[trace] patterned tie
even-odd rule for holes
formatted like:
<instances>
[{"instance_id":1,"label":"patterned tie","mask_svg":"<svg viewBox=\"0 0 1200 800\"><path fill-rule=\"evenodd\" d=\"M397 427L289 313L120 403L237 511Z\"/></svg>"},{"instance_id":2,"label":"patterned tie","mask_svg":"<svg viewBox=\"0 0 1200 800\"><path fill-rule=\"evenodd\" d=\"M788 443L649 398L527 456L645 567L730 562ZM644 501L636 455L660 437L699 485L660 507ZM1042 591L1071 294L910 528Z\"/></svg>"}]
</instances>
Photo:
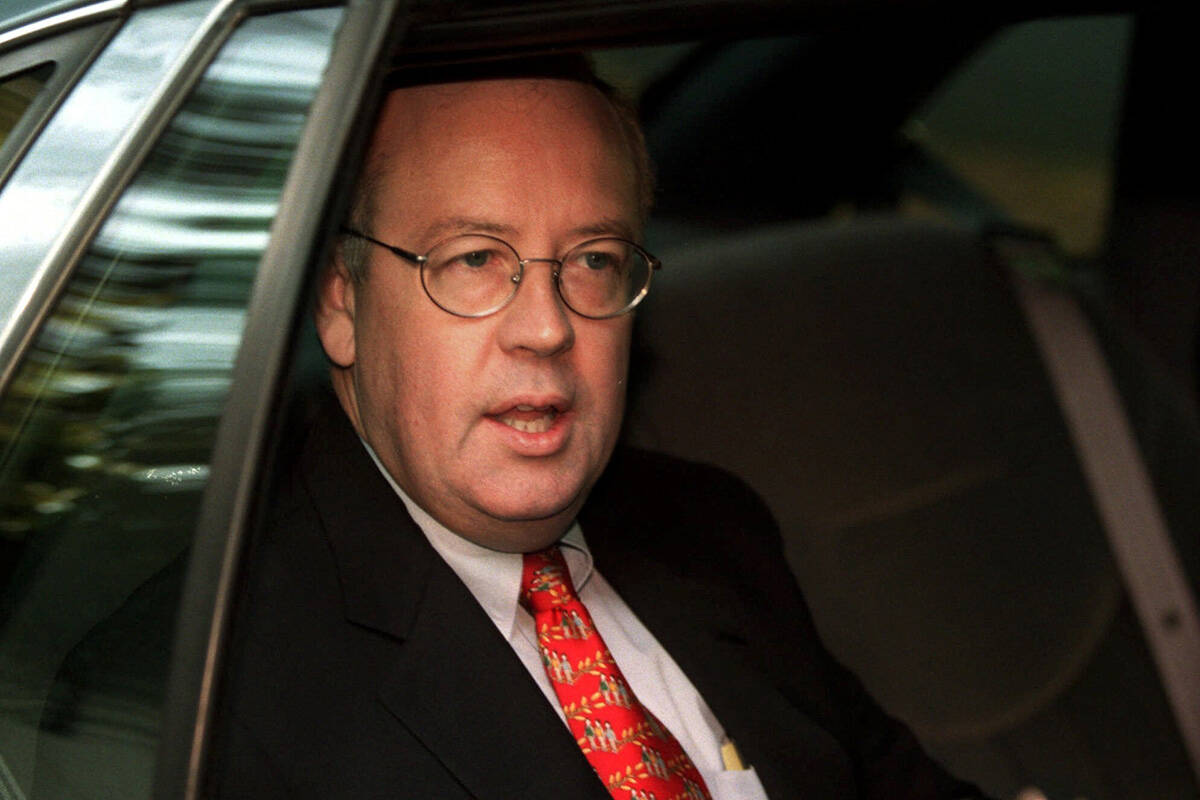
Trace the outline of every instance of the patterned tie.
<instances>
[{"instance_id":1,"label":"patterned tie","mask_svg":"<svg viewBox=\"0 0 1200 800\"><path fill-rule=\"evenodd\" d=\"M558 546L524 556L521 601L534 615L542 661L577 743L615 800L711 800L706 784L677 740L635 697L577 595Z\"/></svg>"}]
</instances>

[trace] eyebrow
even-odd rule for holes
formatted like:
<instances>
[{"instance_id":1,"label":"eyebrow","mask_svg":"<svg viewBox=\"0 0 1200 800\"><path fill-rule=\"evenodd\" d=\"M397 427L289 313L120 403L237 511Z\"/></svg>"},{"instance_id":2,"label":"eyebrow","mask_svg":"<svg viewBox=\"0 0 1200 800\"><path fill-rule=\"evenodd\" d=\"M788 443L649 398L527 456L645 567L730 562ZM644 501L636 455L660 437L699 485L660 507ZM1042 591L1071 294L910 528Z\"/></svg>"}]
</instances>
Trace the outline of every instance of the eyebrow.
<instances>
[{"instance_id":1,"label":"eyebrow","mask_svg":"<svg viewBox=\"0 0 1200 800\"><path fill-rule=\"evenodd\" d=\"M451 235L473 232L478 233L485 233L502 237L514 235L516 231L512 226L476 218L455 216L438 219L429 224L422 232L422 242L435 242Z\"/></svg>"},{"instance_id":2,"label":"eyebrow","mask_svg":"<svg viewBox=\"0 0 1200 800\"><path fill-rule=\"evenodd\" d=\"M576 228L571 231L572 235L580 238L589 237L614 236L633 241L635 237L635 230L626 222L616 218L605 218L595 223Z\"/></svg>"},{"instance_id":3,"label":"eyebrow","mask_svg":"<svg viewBox=\"0 0 1200 800\"><path fill-rule=\"evenodd\" d=\"M436 242L453 235L468 233L482 233L504 238L516 237L517 229L510 225L479 218L455 216L438 219L428 225L422 232L422 242ZM635 233L630 224L617 218L605 218L595 222L574 228L568 234L569 238L580 240L591 237L614 236L634 241Z\"/></svg>"}]
</instances>

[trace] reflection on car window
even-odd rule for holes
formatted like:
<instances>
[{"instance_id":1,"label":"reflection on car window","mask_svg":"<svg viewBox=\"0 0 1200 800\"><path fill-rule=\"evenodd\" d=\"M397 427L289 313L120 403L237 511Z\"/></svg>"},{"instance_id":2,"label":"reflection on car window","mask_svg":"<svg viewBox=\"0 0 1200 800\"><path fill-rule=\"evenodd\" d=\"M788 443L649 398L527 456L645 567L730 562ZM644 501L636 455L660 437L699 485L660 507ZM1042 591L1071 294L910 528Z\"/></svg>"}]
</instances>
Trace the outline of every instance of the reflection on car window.
<instances>
[{"instance_id":1,"label":"reflection on car window","mask_svg":"<svg viewBox=\"0 0 1200 800\"><path fill-rule=\"evenodd\" d=\"M13 76L0 79L0 148L4 145L9 135L53 72L54 64L47 63Z\"/></svg>"},{"instance_id":2,"label":"reflection on car window","mask_svg":"<svg viewBox=\"0 0 1200 800\"><path fill-rule=\"evenodd\" d=\"M290 160L324 68L341 10L317 9L250 18L235 32L163 135L87 251L0 404L0 780L6 797L148 797L178 591L216 425L226 394L251 286Z\"/></svg>"}]
</instances>

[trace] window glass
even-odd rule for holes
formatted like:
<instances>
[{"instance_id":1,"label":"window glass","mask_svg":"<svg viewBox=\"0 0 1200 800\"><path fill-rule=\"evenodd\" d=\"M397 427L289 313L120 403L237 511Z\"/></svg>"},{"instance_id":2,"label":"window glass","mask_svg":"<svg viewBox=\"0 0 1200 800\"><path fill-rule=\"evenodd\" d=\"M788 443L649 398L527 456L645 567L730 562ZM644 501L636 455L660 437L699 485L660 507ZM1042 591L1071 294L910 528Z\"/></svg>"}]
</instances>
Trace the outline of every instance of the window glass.
<instances>
[{"instance_id":1,"label":"window glass","mask_svg":"<svg viewBox=\"0 0 1200 800\"><path fill-rule=\"evenodd\" d=\"M180 584L216 426L224 401L257 263L267 243L281 187L326 62L341 9L311 9L247 19L232 36L166 130L80 261L63 295L0 402L0 783L1 795L39 798L148 797Z\"/></svg>"},{"instance_id":2,"label":"window glass","mask_svg":"<svg viewBox=\"0 0 1200 800\"><path fill-rule=\"evenodd\" d=\"M1069 254L1094 255L1102 246L1112 198L1115 144L1132 24L1130 18L1113 16L1035 21L1007 30L974 56L910 119L908 131L923 147L1015 221L1049 231Z\"/></svg>"},{"instance_id":3,"label":"window glass","mask_svg":"<svg viewBox=\"0 0 1200 800\"><path fill-rule=\"evenodd\" d=\"M0 78L0 148L4 145L10 133L22 117L53 72L55 65L47 63L8 78Z\"/></svg>"},{"instance_id":4,"label":"window glass","mask_svg":"<svg viewBox=\"0 0 1200 800\"><path fill-rule=\"evenodd\" d=\"M45 39L64 71L53 79L46 94L63 94L63 101L46 120L45 124L0 190L0 240L3 244L5 264L0 274L0 379L6 386L11 379L16 338L41 322L52 298L47 291L62 284L62 259L57 257L80 204L90 204L91 215L107 212L107 204L95 200L113 196L113 188L100 190L97 181L103 181L122 160L117 154L138 140L136 129L153 107L158 87L172 75L204 21L215 0L191 0L153 7L123 21L115 34L92 59L85 49L99 45L106 29L98 25L78 29L85 41L68 42L73 34ZM13 134L7 148L21 144L22 129L38 115L39 99ZM68 71L69 52L75 49L76 66ZM70 71L83 75L77 82Z\"/></svg>"}]
</instances>

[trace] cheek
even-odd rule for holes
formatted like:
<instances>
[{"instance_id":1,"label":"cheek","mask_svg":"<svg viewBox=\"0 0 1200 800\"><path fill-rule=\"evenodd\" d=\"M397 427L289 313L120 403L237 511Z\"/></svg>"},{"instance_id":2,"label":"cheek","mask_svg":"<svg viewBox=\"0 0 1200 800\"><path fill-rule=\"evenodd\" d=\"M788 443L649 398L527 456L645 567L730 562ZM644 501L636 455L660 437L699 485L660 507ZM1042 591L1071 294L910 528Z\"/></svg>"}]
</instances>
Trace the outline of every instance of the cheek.
<instances>
[{"instance_id":1,"label":"cheek","mask_svg":"<svg viewBox=\"0 0 1200 800\"><path fill-rule=\"evenodd\" d=\"M411 416L406 408L413 405L412 387L428 387L428 375L421 375L422 361L422 341L413 335L420 332L418 316L397 296L383 296L381 291L366 308L361 308L356 329L356 341L358 381L375 414L382 417Z\"/></svg>"},{"instance_id":2,"label":"cheek","mask_svg":"<svg viewBox=\"0 0 1200 800\"><path fill-rule=\"evenodd\" d=\"M486 364L481 360L484 350L479 341L455 327L454 319L435 309L444 319L417 314L409 319L409 328L396 331L396 348L391 357L395 360L393 389L399 413L404 417L408 427L417 431L423 439L434 439L442 446L452 449L464 434L463 426L470 420L472 410L479 404L478 396L481 385L485 384Z\"/></svg>"}]
</instances>

